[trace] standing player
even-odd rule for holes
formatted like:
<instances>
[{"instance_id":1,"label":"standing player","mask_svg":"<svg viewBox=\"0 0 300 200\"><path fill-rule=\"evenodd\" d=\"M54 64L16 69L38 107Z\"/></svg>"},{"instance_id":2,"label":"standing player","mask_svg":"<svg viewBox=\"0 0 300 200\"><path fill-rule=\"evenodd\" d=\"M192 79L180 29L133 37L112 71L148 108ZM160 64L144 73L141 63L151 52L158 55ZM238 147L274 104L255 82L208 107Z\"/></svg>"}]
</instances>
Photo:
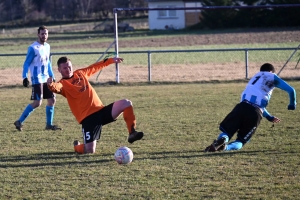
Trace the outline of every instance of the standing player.
<instances>
[{"instance_id":1,"label":"standing player","mask_svg":"<svg viewBox=\"0 0 300 200\"><path fill-rule=\"evenodd\" d=\"M78 123L82 125L82 131L84 143L82 145L78 140L74 141L74 151L80 154L89 153L95 153L96 147L96 141L101 137L102 126L115 121L122 113L129 133L128 140L129 143L133 143L134 141L142 139L143 135L143 132L136 132L136 121L133 109L132 103L130 100L126 99L119 100L106 106L102 103L96 92L89 82L88 79L94 74L105 67L113 63L120 63L124 60L121 58L109 58L91 65L85 68L77 70L73 72L72 64L70 59L66 57L62 57L57 61L58 69L62 76L62 79L56 83L54 83L52 77L48 78L48 87L54 92L63 95L67 100L70 108Z\"/></svg>"},{"instance_id":2,"label":"standing player","mask_svg":"<svg viewBox=\"0 0 300 200\"><path fill-rule=\"evenodd\" d=\"M52 66L50 60L50 45L46 42L48 38L48 29L44 26L38 27L38 40L31 44L28 49L25 61L23 67L23 71L22 75L23 79L23 86L28 87L30 83L28 79L28 69L30 73L32 85L32 92L31 97L32 103L28 104L18 120L14 122L14 124L17 130L22 131L22 127L24 122L29 115L37 108L42 104L42 99L47 99L48 102L46 106L46 130L62 130L57 126L52 124L54 115L54 106L56 101L55 96L47 87L47 79L51 76L54 80L54 75L52 70Z\"/></svg>"},{"instance_id":3,"label":"standing player","mask_svg":"<svg viewBox=\"0 0 300 200\"><path fill-rule=\"evenodd\" d=\"M296 91L288 84L276 75L274 65L266 63L261 66L260 71L251 78L241 96L241 102L235 106L233 110L229 113L221 123L219 128L222 132L212 144L205 149L205 152L239 150L248 142L255 132L259 125L263 116L269 121L275 123L280 122L280 119L269 114L266 108L271 97L273 89L276 87L286 91L289 95L289 101L288 110L295 110L296 106ZM233 136L237 131L237 139L228 144L226 144Z\"/></svg>"}]
</instances>

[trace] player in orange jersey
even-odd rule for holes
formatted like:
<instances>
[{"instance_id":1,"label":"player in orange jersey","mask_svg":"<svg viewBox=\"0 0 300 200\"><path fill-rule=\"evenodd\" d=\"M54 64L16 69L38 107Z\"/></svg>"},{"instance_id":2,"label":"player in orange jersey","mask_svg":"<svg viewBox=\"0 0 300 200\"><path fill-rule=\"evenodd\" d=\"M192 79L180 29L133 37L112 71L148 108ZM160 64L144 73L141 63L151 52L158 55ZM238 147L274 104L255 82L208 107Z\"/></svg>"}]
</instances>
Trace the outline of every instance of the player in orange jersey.
<instances>
[{"instance_id":1,"label":"player in orange jersey","mask_svg":"<svg viewBox=\"0 0 300 200\"><path fill-rule=\"evenodd\" d=\"M121 63L124 59L119 57L104 59L104 60L91 65L85 68L76 70L73 72L72 64L70 59L66 57L62 57L57 60L58 70L62 76L61 80L55 83L51 77L47 81L49 89L55 93L60 94L66 98L70 108L78 123L82 125L83 143L82 145L78 140L74 141L74 151L81 154L88 153L95 153L96 147L96 141L100 139L102 126L115 121L122 113L129 133L128 140L129 143L133 143L134 141L142 139L144 133L136 131L136 121L131 101L127 99L122 99L105 106L101 101L94 89L91 85L88 80L95 73L113 63Z\"/></svg>"}]
</instances>

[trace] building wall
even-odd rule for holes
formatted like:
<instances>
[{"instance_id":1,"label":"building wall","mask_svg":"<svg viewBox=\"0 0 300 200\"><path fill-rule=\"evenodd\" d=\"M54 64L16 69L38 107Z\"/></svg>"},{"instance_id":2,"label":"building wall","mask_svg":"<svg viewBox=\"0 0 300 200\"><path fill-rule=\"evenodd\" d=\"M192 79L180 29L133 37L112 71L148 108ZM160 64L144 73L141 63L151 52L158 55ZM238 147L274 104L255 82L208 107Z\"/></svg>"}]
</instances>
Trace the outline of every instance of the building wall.
<instances>
[{"instance_id":1,"label":"building wall","mask_svg":"<svg viewBox=\"0 0 300 200\"><path fill-rule=\"evenodd\" d=\"M186 27L194 25L200 22L200 18L199 18L201 14L201 10L186 10L185 13L185 25ZM185 5L185 7L190 8L197 7L201 7L202 5L201 3L197 2L186 2Z\"/></svg>"},{"instance_id":2,"label":"building wall","mask_svg":"<svg viewBox=\"0 0 300 200\"><path fill-rule=\"evenodd\" d=\"M150 30L172 28L176 29L180 29L185 28L185 11L183 10L176 10L169 12L168 10L166 16L160 16L160 11L156 10L151 10L153 11L149 11L148 16L149 28ZM149 8L170 7L184 7L184 2L180 1L168 1L164 2L149 2L148 5ZM174 17L174 11L176 13Z\"/></svg>"},{"instance_id":3,"label":"building wall","mask_svg":"<svg viewBox=\"0 0 300 200\"><path fill-rule=\"evenodd\" d=\"M200 22L200 12L186 12L185 15L185 25L186 27L194 25Z\"/></svg>"}]
</instances>

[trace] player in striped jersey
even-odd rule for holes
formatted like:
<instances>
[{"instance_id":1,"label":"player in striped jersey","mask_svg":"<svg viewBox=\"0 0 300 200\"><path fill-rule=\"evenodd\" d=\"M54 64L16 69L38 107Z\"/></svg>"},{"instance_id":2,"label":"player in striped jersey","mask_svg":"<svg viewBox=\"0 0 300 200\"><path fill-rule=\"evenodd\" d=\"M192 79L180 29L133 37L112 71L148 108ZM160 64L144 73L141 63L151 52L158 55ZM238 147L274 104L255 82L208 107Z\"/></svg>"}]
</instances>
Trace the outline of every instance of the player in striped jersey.
<instances>
[{"instance_id":1,"label":"player in striped jersey","mask_svg":"<svg viewBox=\"0 0 300 200\"><path fill-rule=\"evenodd\" d=\"M249 141L257 129L261 121L262 117L264 117L269 121L273 123L279 123L280 119L270 114L266 109L274 88L280 88L289 94L289 101L288 110L295 110L296 106L296 90L287 83L276 75L274 66L272 64L266 63L261 66L260 71L251 78L241 96L241 100L220 124L220 128L221 132L217 139L210 145L206 147L205 152L239 150ZM228 143L230 140L237 131L237 140Z\"/></svg>"},{"instance_id":2,"label":"player in striped jersey","mask_svg":"<svg viewBox=\"0 0 300 200\"><path fill-rule=\"evenodd\" d=\"M47 86L47 79L51 76L54 80L54 75L52 70L52 66L50 60L50 45L46 42L48 38L48 30L46 26L42 26L38 28L38 40L34 42L29 46L23 68L22 79L23 77L23 86L28 87L30 83L28 79L28 71L30 71L32 86L31 100L33 100L33 102L27 105L27 106L17 121L13 122L17 130L22 131L23 123L32 112L42 104L42 99L47 99L46 112L46 130L61 130L61 128L53 124L54 110L55 101L56 103L55 95Z\"/></svg>"}]
</instances>

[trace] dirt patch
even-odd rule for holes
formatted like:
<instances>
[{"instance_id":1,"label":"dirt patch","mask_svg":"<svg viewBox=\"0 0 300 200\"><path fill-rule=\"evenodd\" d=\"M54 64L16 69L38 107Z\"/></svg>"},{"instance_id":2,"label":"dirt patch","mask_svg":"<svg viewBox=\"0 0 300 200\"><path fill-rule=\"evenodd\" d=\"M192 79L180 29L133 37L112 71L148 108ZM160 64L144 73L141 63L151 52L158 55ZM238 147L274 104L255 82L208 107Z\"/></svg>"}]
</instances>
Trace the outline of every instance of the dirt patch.
<instances>
[{"instance_id":1,"label":"dirt patch","mask_svg":"<svg viewBox=\"0 0 300 200\"><path fill-rule=\"evenodd\" d=\"M120 64L119 69L119 81L122 83L145 82L151 81L154 82L200 82L223 81L242 80L246 80L246 72L245 63L223 63L219 64L204 64L198 65L194 64L170 65L153 65L150 72L147 66L139 66ZM19 74L22 74L22 69L18 68L19 69L6 69L0 70L1 87L8 85L21 85L22 83ZM91 77L89 81L96 83L103 83L116 82L116 71L114 66L109 66ZM300 68L287 67L281 74L283 78L296 79L300 77ZM248 77L252 77L256 73L261 63L254 64L248 67ZM62 77L55 69L55 76L58 80ZM280 63L275 62L273 66L280 66ZM19 76L12 76L12 74L16 74ZM276 71L280 71L279 67Z\"/></svg>"},{"instance_id":2,"label":"dirt patch","mask_svg":"<svg viewBox=\"0 0 300 200\"><path fill-rule=\"evenodd\" d=\"M300 30L271 31L267 30L266 31L252 30L247 32L233 33L200 34L182 35L163 37L159 38L145 39L128 40L121 38L119 40L119 47L122 48L128 47L132 48L137 47L161 47L184 46L212 45L225 44L244 44L267 43L275 43L296 42L300 42ZM106 48L112 43L108 42L101 42L99 43L91 44L69 45L64 48L79 48L77 47L86 48ZM62 50L62 47L58 48Z\"/></svg>"}]
</instances>

